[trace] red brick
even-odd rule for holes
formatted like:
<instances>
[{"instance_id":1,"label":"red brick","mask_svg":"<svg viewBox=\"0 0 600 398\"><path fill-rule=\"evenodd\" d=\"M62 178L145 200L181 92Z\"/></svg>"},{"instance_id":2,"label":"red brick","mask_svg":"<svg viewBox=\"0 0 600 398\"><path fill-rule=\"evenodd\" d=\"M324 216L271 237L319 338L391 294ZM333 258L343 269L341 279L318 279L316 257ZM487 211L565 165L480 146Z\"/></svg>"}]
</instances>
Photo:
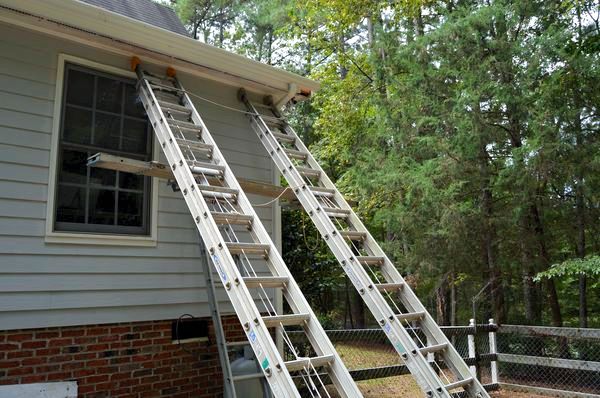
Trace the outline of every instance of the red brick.
<instances>
[{"instance_id":1,"label":"red brick","mask_svg":"<svg viewBox=\"0 0 600 398\"><path fill-rule=\"evenodd\" d=\"M37 383L47 381L47 375L42 374L40 375L37 374L35 375L22 376L21 381L22 384Z\"/></svg>"},{"instance_id":2,"label":"red brick","mask_svg":"<svg viewBox=\"0 0 600 398\"><path fill-rule=\"evenodd\" d=\"M93 352L87 352L85 353L80 353L76 354L73 356L74 360L87 360L97 358L97 353Z\"/></svg>"},{"instance_id":3,"label":"red brick","mask_svg":"<svg viewBox=\"0 0 600 398\"><path fill-rule=\"evenodd\" d=\"M2 344L0 344L0 352L12 351L20 349L18 344L4 343Z\"/></svg>"},{"instance_id":4,"label":"red brick","mask_svg":"<svg viewBox=\"0 0 600 398\"><path fill-rule=\"evenodd\" d=\"M47 362L47 358L43 357L27 357L29 358L24 358L21 363L22 363L23 366L34 365L38 365L43 364Z\"/></svg>"},{"instance_id":5,"label":"red brick","mask_svg":"<svg viewBox=\"0 0 600 398\"><path fill-rule=\"evenodd\" d=\"M106 327L98 327L94 328L89 328L86 330L85 335L90 336L95 336L104 335L108 334L109 329Z\"/></svg>"},{"instance_id":6,"label":"red brick","mask_svg":"<svg viewBox=\"0 0 600 398\"><path fill-rule=\"evenodd\" d=\"M47 344L47 342L42 340L37 340L35 341L29 341L23 342L21 346L23 350L24 349L30 349L45 348Z\"/></svg>"},{"instance_id":7,"label":"red brick","mask_svg":"<svg viewBox=\"0 0 600 398\"><path fill-rule=\"evenodd\" d=\"M60 353L60 348L45 348L43 349L38 349L35 351L35 355L38 356L44 356L55 355Z\"/></svg>"},{"instance_id":8,"label":"red brick","mask_svg":"<svg viewBox=\"0 0 600 398\"><path fill-rule=\"evenodd\" d=\"M29 375L33 373L33 368L31 367L16 367L18 368L8 369L7 376L12 376Z\"/></svg>"},{"instance_id":9,"label":"red brick","mask_svg":"<svg viewBox=\"0 0 600 398\"><path fill-rule=\"evenodd\" d=\"M109 375L92 375L94 376L90 376L85 379L85 383L89 383L93 384L94 383L98 383L105 382L109 380Z\"/></svg>"},{"instance_id":10,"label":"red brick","mask_svg":"<svg viewBox=\"0 0 600 398\"><path fill-rule=\"evenodd\" d=\"M78 388L78 393L80 396L87 393L95 391L94 390L95 386L93 385L79 385ZM75 377L77 377L76 375Z\"/></svg>"},{"instance_id":11,"label":"red brick","mask_svg":"<svg viewBox=\"0 0 600 398\"><path fill-rule=\"evenodd\" d=\"M86 366L91 367L98 367L107 366L109 363L110 362L106 359L99 359L95 360L87 361Z\"/></svg>"},{"instance_id":12,"label":"red brick","mask_svg":"<svg viewBox=\"0 0 600 398\"><path fill-rule=\"evenodd\" d=\"M50 347L54 347L71 345L74 343L73 342L72 338L61 338L57 339L53 339L48 342L48 346Z\"/></svg>"},{"instance_id":13,"label":"red brick","mask_svg":"<svg viewBox=\"0 0 600 398\"><path fill-rule=\"evenodd\" d=\"M86 368L80 368L82 369L73 370L73 377L76 378L82 378L95 374L95 370L94 369Z\"/></svg>"},{"instance_id":14,"label":"red brick","mask_svg":"<svg viewBox=\"0 0 600 398\"><path fill-rule=\"evenodd\" d=\"M131 326L119 326L115 327L111 327L110 330L110 334L120 334L127 333L131 332Z\"/></svg>"},{"instance_id":15,"label":"red brick","mask_svg":"<svg viewBox=\"0 0 600 398\"><path fill-rule=\"evenodd\" d=\"M61 365L61 370L75 370L82 369L84 366L84 362L80 361L68 361L70 362L66 362Z\"/></svg>"},{"instance_id":16,"label":"red brick","mask_svg":"<svg viewBox=\"0 0 600 398\"><path fill-rule=\"evenodd\" d=\"M60 372L56 373L52 373L48 374L47 380L50 381L64 380L69 379L72 377L72 373L70 372Z\"/></svg>"},{"instance_id":17,"label":"red brick","mask_svg":"<svg viewBox=\"0 0 600 398\"><path fill-rule=\"evenodd\" d=\"M69 330L62 330L61 332L61 336L64 337L80 337L85 335L85 330L83 329L71 329Z\"/></svg>"},{"instance_id":18,"label":"red brick","mask_svg":"<svg viewBox=\"0 0 600 398\"><path fill-rule=\"evenodd\" d=\"M98 342L114 342L119 340L120 336L112 334L108 334L110 335L100 336L98 338Z\"/></svg>"},{"instance_id":19,"label":"red brick","mask_svg":"<svg viewBox=\"0 0 600 398\"><path fill-rule=\"evenodd\" d=\"M55 372L59 371L60 367L60 366L56 364L51 364L47 365L37 366L35 369L36 373L44 373Z\"/></svg>"},{"instance_id":20,"label":"red brick","mask_svg":"<svg viewBox=\"0 0 600 398\"><path fill-rule=\"evenodd\" d=\"M59 331L40 331L35 333L35 338L38 339L49 339L59 337L60 333Z\"/></svg>"},{"instance_id":21,"label":"red brick","mask_svg":"<svg viewBox=\"0 0 600 398\"><path fill-rule=\"evenodd\" d=\"M34 335L33 333L20 333L16 334L11 334L7 335L7 341L12 342L20 342L30 340L32 340Z\"/></svg>"},{"instance_id":22,"label":"red brick","mask_svg":"<svg viewBox=\"0 0 600 398\"><path fill-rule=\"evenodd\" d=\"M7 359L21 358L28 357L33 355L33 351L15 351L11 352L8 352L7 355Z\"/></svg>"},{"instance_id":23,"label":"red brick","mask_svg":"<svg viewBox=\"0 0 600 398\"><path fill-rule=\"evenodd\" d=\"M94 344L86 347L86 351L102 351L107 350L110 348L108 344Z\"/></svg>"}]
</instances>

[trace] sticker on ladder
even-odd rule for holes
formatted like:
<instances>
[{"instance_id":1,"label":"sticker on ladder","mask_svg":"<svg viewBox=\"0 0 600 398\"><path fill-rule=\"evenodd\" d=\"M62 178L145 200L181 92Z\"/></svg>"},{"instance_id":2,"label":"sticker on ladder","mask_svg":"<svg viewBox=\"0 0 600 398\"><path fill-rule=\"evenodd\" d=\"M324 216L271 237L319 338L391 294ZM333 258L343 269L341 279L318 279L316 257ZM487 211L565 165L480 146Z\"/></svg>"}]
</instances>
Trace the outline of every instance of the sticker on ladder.
<instances>
[{"instance_id":1,"label":"sticker on ladder","mask_svg":"<svg viewBox=\"0 0 600 398\"><path fill-rule=\"evenodd\" d=\"M221 279L224 283L227 282L227 276L223 268L217 255L215 254L214 254L211 256L214 264Z\"/></svg>"},{"instance_id":2,"label":"sticker on ladder","mask_svg":"<svg viewBox=\"0 0 600 398\"><path fill-rule=\"evenodd\" d=\"M389 322L386 322L383 328L384 331L388 337L390 341L396 350L399 354L402 354L406 352L405 348L403 346L394 334L393 334L391 326Z\"/></svg>"}]
</instances>

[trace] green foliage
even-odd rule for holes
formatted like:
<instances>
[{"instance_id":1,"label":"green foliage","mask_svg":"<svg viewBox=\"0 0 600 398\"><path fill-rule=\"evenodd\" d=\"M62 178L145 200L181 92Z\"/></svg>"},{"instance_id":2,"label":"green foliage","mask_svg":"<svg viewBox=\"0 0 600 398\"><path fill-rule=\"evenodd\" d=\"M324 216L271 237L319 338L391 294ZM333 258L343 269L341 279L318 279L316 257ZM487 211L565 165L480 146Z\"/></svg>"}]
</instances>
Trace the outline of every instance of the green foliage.
<instances>
[{"instance_id":1,"label":"green foliage","mask_svg":"<svg viewBox=\"0 0 600 398\"><path fill-rule=\"evenodd\" d=\"M597 6L593 0L563 1L463 1L405 0L396 2L361 0L267 0L241 1L177 0L176 6L186 23L203 40L319 80L323 87L310 101L286 110L289 119L343 193L351 199L366 225L426 303L448 299L450 288L457 288L458 323L465 323L471 316L471 298L490 281L495 290L483 293L481 319L493 316L510 322L560 322L576 325L580 303L578 277L582 271L594 282L587 284L591 324L599 322L597 269L600 246L600 29ZM346 282L334 260L305 215L297 211L283 212L283 254L311 302L328 322L341 324L346 310ZM556 287L557 297L551 298L551 287ZM565 260L586 255L585 260ZM537 275L536 284L527 282Z\"/></svg>"},{"instance_id":2,"label":"green foliage","mask_svg":"<svg viewBox=\"0 0 600 398\"><path fill-rule=\"evenodd\" d=\"M600 256L589 256L585 258L573 258L554 265L546 271L538 273L535 279L539 281L544 278L554 278L577 277L584 275L594 279L595 288L600 285Z\"/></svg>"}]
</instances>

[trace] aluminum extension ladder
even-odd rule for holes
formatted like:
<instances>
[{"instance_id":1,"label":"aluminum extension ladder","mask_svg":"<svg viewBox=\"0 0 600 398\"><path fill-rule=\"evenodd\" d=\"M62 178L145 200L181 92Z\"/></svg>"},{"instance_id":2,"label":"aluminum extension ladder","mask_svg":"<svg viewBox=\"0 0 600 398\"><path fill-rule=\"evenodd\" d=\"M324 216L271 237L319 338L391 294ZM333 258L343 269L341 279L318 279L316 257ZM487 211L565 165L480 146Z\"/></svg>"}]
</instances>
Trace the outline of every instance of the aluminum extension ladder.
<instances>
[{"instance_id":1,"label":"aluminum extension ladder","mask_svg":"<svg viewBox=\"0 0 600 398\"><path fill-rule=\"evenodd\" d=\"M341 397L362 397L360 392L292 276L221 153L187 93L176 78L173 70L168 70L165 78L150 74L143 70L138 59L134 58L131 65L138 77L138 93L162 149L170 166L197 228L208 251L214 267L243 328L272 392L275 397L329 396L322 379L326 374ZM297 327L304 332L310 351L307 356L290 345L292 360L284 361L277 348L271 330L278 328L287 343L286 332L288 326ZM291 312L286 314L276 308L267 289L281 289ZM259 304L265 307L259 311Z\"/></svg>"},{"instance_id":2,"label":"aluminum extension ladder","mask_svg":"<svg viewBox=\"0 0 600 398\"><path fill-rule=\"evenodd\" d=\"M450 397L454 394L479 398L490 397L483 386L470 372L468 367L395 267L299 138L293 129L282 117L279 111L267 97L266 105L251 102L244 91L240 90L238 97L246 106L251 125L278 168L332 251L350 280L427 397Z\"/></svg>"}]
</instances>

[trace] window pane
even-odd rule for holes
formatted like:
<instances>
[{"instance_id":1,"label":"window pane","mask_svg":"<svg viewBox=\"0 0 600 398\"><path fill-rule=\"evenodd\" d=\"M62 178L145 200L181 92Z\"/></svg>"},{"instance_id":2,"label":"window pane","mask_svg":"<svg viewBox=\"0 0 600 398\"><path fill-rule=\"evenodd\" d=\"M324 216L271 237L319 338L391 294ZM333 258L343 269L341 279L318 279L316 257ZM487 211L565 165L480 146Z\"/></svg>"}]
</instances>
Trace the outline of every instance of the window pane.
<instances>
[{"instance_id":1,"label":"window pane","mask_svg":"<svg viewBox=\"0 0 600 398\"><path fill-rule=\"evenodd\" d=\"M143 208L143 195L139 193L119 192L118 203L118 225L129 226L142 226L143 222L143 218L142 214Z\"/></svg>"},{"instance_id":2,"label":"window pane","mask_svg":"<svg viewBox=\"0 0 600 398\"><path fill-rule=\"evenodd\" d=\"M94 75L71 69L68 71L67 82L67 93L66 100L69 104L92 107L93 103L94 83Z\"/></svg>"},{"instance_id":3,"label":"window pane","mask_svg":"<svg viewBox=\"0 0 600 398\"><path fill-rule=\"evenodd\" d=\"M115 210L115 191L96 189L90 189L89 198L89 218L88 223L93 224L114 224Z\"/></svg>"},{"instance_id":4,"label":"window pane","mask_svg":"<svg viewBox=\"0 0 600 398\"><path fill-rule=\"evenodd\" d=\"M87 177L87 153L68 149L63 149L61 156L62 162L59 175L59 182L67 182L85 184Z\"/></svg>"},{"instance_id":5,"label":"window pane","mask_svg":"<svg viewBox=\"0 0 600 398\"><path fill-rule=\"evenodd\" d=\"M60 222L85 223L85 188L59 185L57 195L57 206L56 221Z\"/></svg>"},{"instance_id":6,"label":"window pane","mask_svg":"<svg viewBox=\"0 0 600 398\"><path fill-rule=\"evenodd\" d=\"M105 152L147 161L151 158L150 126L136 91L134 82L79 66L66 65L64 116L62 123L61 140L59 144L59 158L55 207L56 215L55 226L56 230L106 233L147 234L150 185L150 178L138 175L87 166L87 157L98 152Z\"/></svg>"},{"instance_id":7,"label":"window pane","mask_svg":"<svg viewBox=\"0 0 600 398\"><path fill-rule=\"evenodd\" d=\"M125 105L124 110L126 115L139 118L145 118L145 112L142 104L139 98L134 86L130 85L125 85Z\"/></svg>"},{"instance_id":8,"label":"window pane","mask_svg":"<svg viewBox=\"0 0 600 398\"><path fill-rule=\"evenodd\" d=\"M92 112L90 111L67 106L65 110L63 137L65 141L75 143L88 144L90 143L92 119Z\"/></svg>"},{"instance_id":9,"label":"window pane","mask_svg":"<svg viewBox=\"0 0 600 398\"><path fill-rule=\"evenodd\" d=\"M144 188L143 184L144 180L144 177L140 175L130 174L131 173L119 172L119 187L124 189L137 190L141 190Z\"/></svg>"},{"instance_id":10,"label":"window pane","mask_svg":"<svg viewBox=\"0 0 600 398\"><path fill-rule=\"evenodd\" d=\"M122 93L122 82L104 77L98 77L97 88L96 105L97 109L117 113L121 113Z\"/></svg>"},{"instance_id":11,"label":"window pane","mask_svg":"<svg viewBox=\"0 0 600 398\"><path fill-rule=\"evenodd\" d=\"M96 113L94 136L94 144L105 148L119 150L120 123L121 118L118 116Z\"/></svg>"},{"instance_id":12,"label":"window pane","mask_svg":"<svg viewBox=\"0 0 600 398\"><path fill-rule=\"evenodd\" d=\"M116 171L104 169L96 167L90 167L90 184L107 186L111 187L115 187L116 179Z\"/></svg>"},{"instance_id":13,"label":"window pane","mask_svg":"<svg viewBox=\"0 0 600 398\"><path fill-rule=\"evenodd\" d=\"M138 152L145 153L147 144L147 123L126 118L124 121L123 130L122 150L129 152Z\"/></svg>"}]
</instances>

